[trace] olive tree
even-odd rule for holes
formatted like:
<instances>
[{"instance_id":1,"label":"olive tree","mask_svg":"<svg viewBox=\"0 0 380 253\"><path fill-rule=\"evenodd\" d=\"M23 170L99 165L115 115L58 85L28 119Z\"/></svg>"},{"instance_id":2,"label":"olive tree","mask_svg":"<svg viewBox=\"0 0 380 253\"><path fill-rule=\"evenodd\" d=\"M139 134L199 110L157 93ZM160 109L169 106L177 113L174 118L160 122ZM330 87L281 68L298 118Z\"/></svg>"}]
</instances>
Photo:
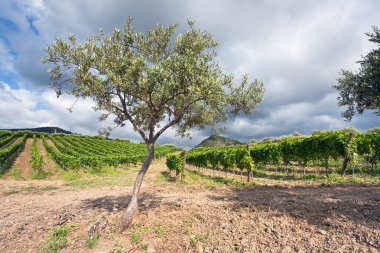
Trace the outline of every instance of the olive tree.
<instances>
[{"instance_id":1,"label":"olive tree","mask_svg":"<svg viewBox=\"0 0 380 253\"><path fill-rule=\"evenodd\" d=\"M337 89L339 93L338 101L338 105L343 106L347 106L347 110L341 114L345 117L349 122L356 113L362 114L366 110L372 110L376 115L380 115L380 47L373 49L359 61L360 67L357 73L347 70L341 70L340 75L337 80L338 84L332 87ZM370 42L377 43L377 46L380 46L380 32L379 28L374 26L373 29L373 33L366 33Z\"/></svg>"},{"instance_id":2,"label":"olive tree","mask_svg":"<svg viewBox=\"0 0 380 253\"><path fill-rule=\"evenodd\" d=\"M188 21L188 29L183 33L176 33L177 23L166 27L158 25L147 33L135 33L130 18L121 29L115 29L111 35L105 36L102 30L82 43L78 43L75 35L69 35L67 40L58 38L46 48L47 55L41 62L51 64L50 72L51 86L55 88L58 96L65 92L79 98L91 98L95 103L95 110L101 111L100 120L105 120L108 116L113 115L115 124L123 127L128 120L147 145L148 153L136 178L128 206L119 223L119 227L122 231L129 226L138 209L137 201L143 179L154 157L154 146L159 137L170 127L175 127L178 135L184 137L189 135L189 130L194 127L203 128L207 126L216 129L231 116L241 113L249 114L262 99L264 91L263 82L256 80L250 82L245 74L239 84L233 84L233 75L223 73L215 58L217 54L215 50L218 44L209 33L195 28L192 21Z\"/></svg>"}]
</instances>

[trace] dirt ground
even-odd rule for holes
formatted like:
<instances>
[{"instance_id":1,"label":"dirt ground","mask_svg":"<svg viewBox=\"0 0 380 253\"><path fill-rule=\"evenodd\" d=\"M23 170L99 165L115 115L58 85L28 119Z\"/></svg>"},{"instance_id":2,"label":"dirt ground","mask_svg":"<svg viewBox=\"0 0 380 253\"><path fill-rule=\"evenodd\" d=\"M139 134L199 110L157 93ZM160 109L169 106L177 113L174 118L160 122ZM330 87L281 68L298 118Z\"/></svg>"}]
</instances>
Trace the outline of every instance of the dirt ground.
<instances>
[{"instance_id":1,"label":"dirt ground","mask_svg":"<svg viewBox=\"0 0 380 253\"><path fill-rule=\"evenodd\" d=\"M116 232L115 225L127 204L131 187L123 186L78 189L67 186L64 181L54 180L22 180L0 179L0 252L38 252L52 232L53 227L70 225L67 246L59 252L218 252L222 253L229 252L380 252L380 189L378 185L356 186L258 186L246 188L188 186L174 183L155 183L155 178L166 169L162 160L154 162L143 184L139 206L139 212L130 228L122 234ZM88 228L97 221L104 221L104 225L99 231L100 239L95 249L86 248L85 241L89 238Z\"/></svg>"}]
</instances>

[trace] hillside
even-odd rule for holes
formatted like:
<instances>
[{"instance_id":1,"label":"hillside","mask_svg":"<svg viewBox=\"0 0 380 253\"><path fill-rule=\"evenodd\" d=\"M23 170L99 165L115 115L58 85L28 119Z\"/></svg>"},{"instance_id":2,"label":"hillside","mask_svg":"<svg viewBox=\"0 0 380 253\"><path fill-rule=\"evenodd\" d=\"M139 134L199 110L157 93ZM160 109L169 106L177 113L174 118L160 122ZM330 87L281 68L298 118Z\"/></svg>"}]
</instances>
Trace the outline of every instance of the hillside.
<instances>
[{"instance_id":1,"label":"hillside","mask_svg":"<svg viewBox=\"0 0 380 253\"><path fill-rule=\"evenodd\" d=\"M243 143L227 137L216 135L211 135L210 137L204 140L199 144L195 147L216 147L227 146L231 146L243 144Z\"/></svg>"},{"instance_id":2,"label":"hillside","mask_svg":"<svg viewBox=\"0 0 380 253\"><path fill-rule=\"evenodd\" d=\"M32 128L16 129L2 129L2 130L18 132L16 131L25 131L40 132L52 134L53 133L59 133L70 134L74 134L71 132L58 127L40 127L36 128Z\"/></svg>"}]
</instances>

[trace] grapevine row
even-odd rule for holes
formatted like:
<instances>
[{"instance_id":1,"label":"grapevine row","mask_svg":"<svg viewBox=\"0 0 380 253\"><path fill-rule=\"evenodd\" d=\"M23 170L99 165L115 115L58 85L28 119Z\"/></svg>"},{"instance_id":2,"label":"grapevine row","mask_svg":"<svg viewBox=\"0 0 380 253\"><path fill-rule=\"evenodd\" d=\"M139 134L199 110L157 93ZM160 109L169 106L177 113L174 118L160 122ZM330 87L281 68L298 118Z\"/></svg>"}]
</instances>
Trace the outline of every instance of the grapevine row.
<instances>
[{"instance_id":1,"label":"grapevine row","mask_svg":"<svg viewBox=\"0 0 380 253\"><path fill-rule=\"evenodd\" d=\"M2 165L19 150L21 149L27 137L26 133L25 135L24 135L6 148L0 149L0 165Z\"/></svg>"},{"instance_id":2,"label":"grapevine row","mask_svg":"<svg viewBox=\"0 0 380 253\"><path fill-rule=\"evenodd\" d=\"M352 162L355 163L358 157L361 157L371 164L373 171L380 158L380 132L367 132L362 134L354 132L354 137L351 145L348 145L349 131L339 130L332 131L319 131L308 137L287 137L278 142L257 144L251 145L247 156L247 147L243 146L239 146L218 148L196 148L191 150L187 157L186 162L198 167L221 168L228 170L236 168L250 172L253 168L252 163L257 167L262 167L268 164L277 165L283 164L285 166L295 164L304 167L310 165L311 162L319 164L326 168L327 175L332 161L340 161L346 154L350 157Z\"/></svg>"}]
</instances>

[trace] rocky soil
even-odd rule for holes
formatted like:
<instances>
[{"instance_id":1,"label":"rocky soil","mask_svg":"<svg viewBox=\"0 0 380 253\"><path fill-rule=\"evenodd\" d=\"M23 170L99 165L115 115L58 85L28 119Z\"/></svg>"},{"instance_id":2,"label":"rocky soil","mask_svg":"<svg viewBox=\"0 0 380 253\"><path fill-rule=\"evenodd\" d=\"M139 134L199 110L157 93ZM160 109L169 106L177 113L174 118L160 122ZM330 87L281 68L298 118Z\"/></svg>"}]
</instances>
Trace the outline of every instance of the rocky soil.
<instances>
[{"instance_id":1,"label":"rocky soil","mask_svg":"<svg viewBox=\"0 0 380 253\"><path fill-rule=\"evenodd\" d=\"M110 187L77 189L66 186L65 181L51 180L34 180L26 181L6 179L0 180L0 252L37 252L46 242L54 227L66 225L70 227L67 244L60 252L249 252L380 252L380 189L379 185L355 186L260 186L245 188L188 186L170 183L154 184L154 178L165 169L162 161L154 163L148 174L142 190L138 214L130 228L122 234L118 233L115 225L128 202L130 187L116 186ZM95 231L100 237L98 245L93 249L89 249L84 242L89 238L88 229L97 222L99 226Z\"/></svg>"}]
</instances>

